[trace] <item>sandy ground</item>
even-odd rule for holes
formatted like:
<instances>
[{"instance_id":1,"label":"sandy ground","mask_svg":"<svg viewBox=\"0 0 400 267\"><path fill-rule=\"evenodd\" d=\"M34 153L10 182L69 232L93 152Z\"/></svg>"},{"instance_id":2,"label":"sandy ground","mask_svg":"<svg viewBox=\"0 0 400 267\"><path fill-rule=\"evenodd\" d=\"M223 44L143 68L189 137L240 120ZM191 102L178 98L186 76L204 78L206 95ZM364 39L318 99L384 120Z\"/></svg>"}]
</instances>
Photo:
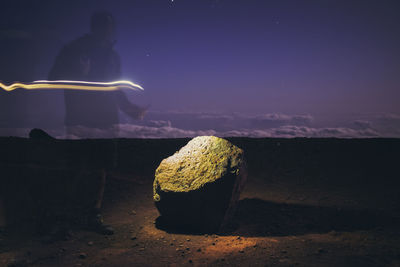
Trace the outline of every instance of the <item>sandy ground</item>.
<instances>
[{"instance_id":1,"label":"sandy ground","mask_svg":"<svg viewBox=\"0 0 400 267\"><path fill-rule=\"evenodd\" d=\"M357 178L359 174L365 174L363 167L370 173L375 169L362 164L354 169L338 167L337 172L343 175L339 182L331 180L324 170L316 172L308 164L302 173L295 163L287 165L285 160L279 160L279 166L265 165L250 165L248 182L243 193L231 228L222 233L210 234L179 233L168 229L161 229L155 223L159 214L152 201L152 170L140 174L128 171L121 171L109 173L103 212L105 221L115 228L115 235L105 236L77 229L71 230L69 238L48 242L44 237L27 232L0 232L0 266L400 266L400 210L398 181L392 181L397 177L397 166L391 163L389 172L381 172L391 175L361 180ZM323 165L313 153L311 158L316 160L319 170ZM260 156L259 151L249 157ZM247 146L238 141L238 145Z\"/></svg>"}]
</instances>

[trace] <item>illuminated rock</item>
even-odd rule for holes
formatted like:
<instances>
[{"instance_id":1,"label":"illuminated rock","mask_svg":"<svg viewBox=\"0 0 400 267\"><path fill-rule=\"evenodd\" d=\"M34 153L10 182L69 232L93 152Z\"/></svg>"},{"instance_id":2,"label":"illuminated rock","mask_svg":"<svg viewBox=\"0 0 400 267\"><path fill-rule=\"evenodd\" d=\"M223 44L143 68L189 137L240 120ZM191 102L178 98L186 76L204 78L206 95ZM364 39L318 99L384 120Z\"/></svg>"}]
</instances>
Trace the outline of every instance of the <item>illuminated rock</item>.
<instances>
[{"instance_id":1,"label":"illuminated rock","mask_svg":"<svg viewBox=\"0 0 400 267\"><path fill-rule=\"evenodd\" d=\"M163 160L155 172L155 178L153 186L153 196L156 206L160 212L162 221L168 225L182 229L188 229L203 232L213 232L221 230L229 221L234 213L236 205L247 178L246 167L243 151L226 140L211 136L201 136L195 138L173 155Z\"/></svg>"}]
</instances>

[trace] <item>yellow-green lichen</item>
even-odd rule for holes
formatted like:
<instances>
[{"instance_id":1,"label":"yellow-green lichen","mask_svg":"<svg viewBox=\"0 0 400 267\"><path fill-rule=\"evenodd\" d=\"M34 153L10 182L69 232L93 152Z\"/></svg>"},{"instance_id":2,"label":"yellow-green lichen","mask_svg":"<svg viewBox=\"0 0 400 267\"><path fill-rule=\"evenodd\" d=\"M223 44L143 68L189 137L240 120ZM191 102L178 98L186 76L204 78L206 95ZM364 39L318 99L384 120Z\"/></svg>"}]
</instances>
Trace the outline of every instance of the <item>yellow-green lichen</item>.
<instances>
[{"instance_id":1,"label":"yellow-green lichen","mask_svg":"<svg viewBox=\"0 0 400 267\"><path fill-rule=\"evenodd\" d=\"M184 147L173 155L163 160L160 164L155 173L155 178L153 186L154 196L154 201L159 201L160 197L157 193L157 190L179 192L186 192L197 189L222 177L229 171L238 176L240 164L243 159L243 151L224 139L212 136L201 136L193 139Z\"/></svg>"}]
</instances>

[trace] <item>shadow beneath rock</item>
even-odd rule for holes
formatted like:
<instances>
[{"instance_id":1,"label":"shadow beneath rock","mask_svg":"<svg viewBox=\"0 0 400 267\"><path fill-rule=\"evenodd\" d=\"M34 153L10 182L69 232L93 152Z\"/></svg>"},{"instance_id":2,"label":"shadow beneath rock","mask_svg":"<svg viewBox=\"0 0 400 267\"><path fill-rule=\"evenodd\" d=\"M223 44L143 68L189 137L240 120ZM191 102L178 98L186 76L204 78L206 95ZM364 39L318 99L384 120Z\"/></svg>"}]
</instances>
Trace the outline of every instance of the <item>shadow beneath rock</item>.
<instances>
[{"instance_id":1,"label":"shadow beneath rock","mask_svg":"<svg viewBox=\"0 0 400 267\"><path fill-rule=\"evenodd\" d=\"M332 231L348 231L367 230L382 227L397 227L399 224L399 220L381 211L365 210L357 210L340 208L302 205L270 202L259 199L246 199L239 201L236 213L233 219L234 230L225 231L224 235L259 236L278 236L301 235L311 233L324 233Z\"/></svg>"},{"instance_id":2,"label":"shadow beneath rock","mask_svg":"<svg viewBox=\"0 0 400 267\"><path fill-rule=\"evenodd\" d=\"M273 236L282 236L301 235L313 233L325 233L333 231L344 231L351 232L361 230L370 230L376 228L398 227L400 224L399 219L381 211L367 210L361 210L342 208L301 205L271 202L259 199L249 199L247 198L239 201L236 213L230 224L219 234L224 235L236 235L252 237ZM193 228L189 225L173 225L166 222L161 215L156 220L156 227L169 233L198 235L216 233L211 231L199 231Z\"/></svg>"},{"instance_id":3,"label":"shadow beneath rock","mask_svg":"<svg viewBox=\"0 0 400 267\"><path fill-rule=\"evenodd\" d=\"M214 230L204 230L206 229L199 230L198 227L188 224L177 225L172 223L171 223L162 216L159 216L155 221L155 225L157 229L162 230L168 233L175 234L187 234L194 235L213 234L218 232Z\"/></svg>"}]
</instances>

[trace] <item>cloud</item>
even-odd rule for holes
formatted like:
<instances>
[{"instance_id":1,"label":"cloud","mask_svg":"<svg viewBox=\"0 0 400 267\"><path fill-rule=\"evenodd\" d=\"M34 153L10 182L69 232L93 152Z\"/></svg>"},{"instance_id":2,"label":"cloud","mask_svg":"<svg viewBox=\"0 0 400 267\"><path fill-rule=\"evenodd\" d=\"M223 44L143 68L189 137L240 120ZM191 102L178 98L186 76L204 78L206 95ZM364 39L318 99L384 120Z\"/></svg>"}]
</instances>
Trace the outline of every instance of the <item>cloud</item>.
<instances>
[{"instance_id":1,"label":"cloud","mask_svg":"<svg viewBox=\"0 0 400 267\"><path fill-rule=\"evenodd\" d=\"M380 120L384 121L388 121L393 122L393 121L398 122L400 123L400 115L398 114L388 113L383 114L377 115L377 118Z\"/></svg>"},{"instance_id":2,"label":"cloud","mask_svg":"<svg viewBox=\"0 0 400 267\"><path fill-rule=\"evenodd\" d=\"M147 122L147 126L154 127L171 127L171 123L168 119L168 121L160 120L148 120L150 121L145 121Z\"/></svg>"},{"instance_id":3,"label":"cloud","mask_svg":"<svg viewBox=\"0 0 400 267\"><path fill-rule=\"evenodd\" d=\"M170 121L172 127L189 130L203 130L212 129L216 131L227 131L244 128L255 129L264 129L277 127L285 125L310 125L314 118L310 115L290 115L278 113L272 113L251 115L247 114L236 113L222 114L224 113L201 112L181 112L177 111L161 112L153 112L148 113L146 120L154 121Z\"/></svg>"},{"instance_id":4,"label":"cloud","mask_svg":"<svg viewBox=\"0 0 400 267\"><path fill-rule=\"evenodd\" d=\"M251 122L250 123L251 127L258 128L268 128L277 127L285 125L292 125L290 126L297 125L295 126L304 125L309 125L313 121L313 117L309 115L289 115L277 113L271 113L267 114L253 116L249 116L245 119Z\"/></svg>"},{"instance_id":5,"label":"cloud","mask_svg":"<svg viewBox=\"0 0 400 267\"><path fill-rule=\"evenodd\" d=\"M111 138L115 137L134 138L176 138L193 137L201 135L213 135L223 137L252 137L257 138L270 137L291 138L298 137L321 138L331 137L342 138L398 137L400 137L400 116L393 114L374 115L358 119L354 118L335 127L325 127L324 125L317 127L313 125L314 118L309 115L289 115L277 113L272 113L257 115L248 115L236 113L231 114L170 112L162 114L158 113L150 115L146 120L129 123L122 123L110 129L99 129L80 126L69 129L69 135L65 134L64 129L44 129L51 135L58 138ZM27 137L30 129L24 128L12 129L3 127L0 131L0 136L20 136Z\"/></svg>"},{"instance_id":6,"label":"cloud","mask_svg":"<svg viewBox=\"0 0 400 267\"><path fill-rule=\"evenodd\" d=\"M356 138L377 137L380 135L373 130L358 130L347 128L314 128L303 126L296 126L290 125L264 130L254 130L248 129L239 131L237 130L221 133L221 135L226 137L230 136L251 137L261 138L264 137L270 137L291 138L298 137L321 138L329 137L344 138Z\"/></svg>"},{"instance_id":7,"label":"cloud","mask_svg":"<svg viewBox=\"0 0 400 267\"><path fill-rule=\"evenodd\" d=\"M366 129L359 130L347 128L314 128L303 126L297 126L291 125L268 129L247 129L224 131L220 132L212 130L187 130L176 128L170 126L154 127L130 124L121 124L119 127L119 132L118 137L131 138L176 138L193 137L203 135L212 135L222 137L251 137L255 138L272 137L289 138L300 137L321 138L325 137L348 138L355 138L378 137L379 133L371 129L364 130ZM62 137L73 138L87 138L90 132L90 137L105 138L115 137L115 133L113 129L109 130L93 129L79 126L74 129L74 135L70 136L58 136L58 138Z\"/></svg>"},{"instance_id":8,"label":"cloud","mask_svg":"<svg viewBox=\"0 0 400 267\"><path fill-rule=\"evenodd\" d=\"M362 120L357 120L353 122L354 126L358 129L371 129L372 127L372 125L370 121Z\"/></svg>"},{"instance_id":9,"label":"cloud","mask_svg":"<svg viewBox=\"0 0 400 267\"><path fill-rule=\"evenodd\" d=\"M123 124L119 126L120 128L120 132L119 136L129 138L174 138L193 137L201 135L216 135L216 132L213 130L201 130L197 131L180 129L169 126L155 127L137 125L129 124Z\"/></svg>"},{"instance_id":10,"label":"cloud","mask_svg":"<svg viewBox=\"0 0 400 267\"><path fill-rule=\"evenodd\" d=\"M380 114L371 116L371 118L369 118L370 124L370 128L372 128L380 132L382 137L400 137L400 114L386 113L384 114Z\"/></svg>"}]
</instances>

